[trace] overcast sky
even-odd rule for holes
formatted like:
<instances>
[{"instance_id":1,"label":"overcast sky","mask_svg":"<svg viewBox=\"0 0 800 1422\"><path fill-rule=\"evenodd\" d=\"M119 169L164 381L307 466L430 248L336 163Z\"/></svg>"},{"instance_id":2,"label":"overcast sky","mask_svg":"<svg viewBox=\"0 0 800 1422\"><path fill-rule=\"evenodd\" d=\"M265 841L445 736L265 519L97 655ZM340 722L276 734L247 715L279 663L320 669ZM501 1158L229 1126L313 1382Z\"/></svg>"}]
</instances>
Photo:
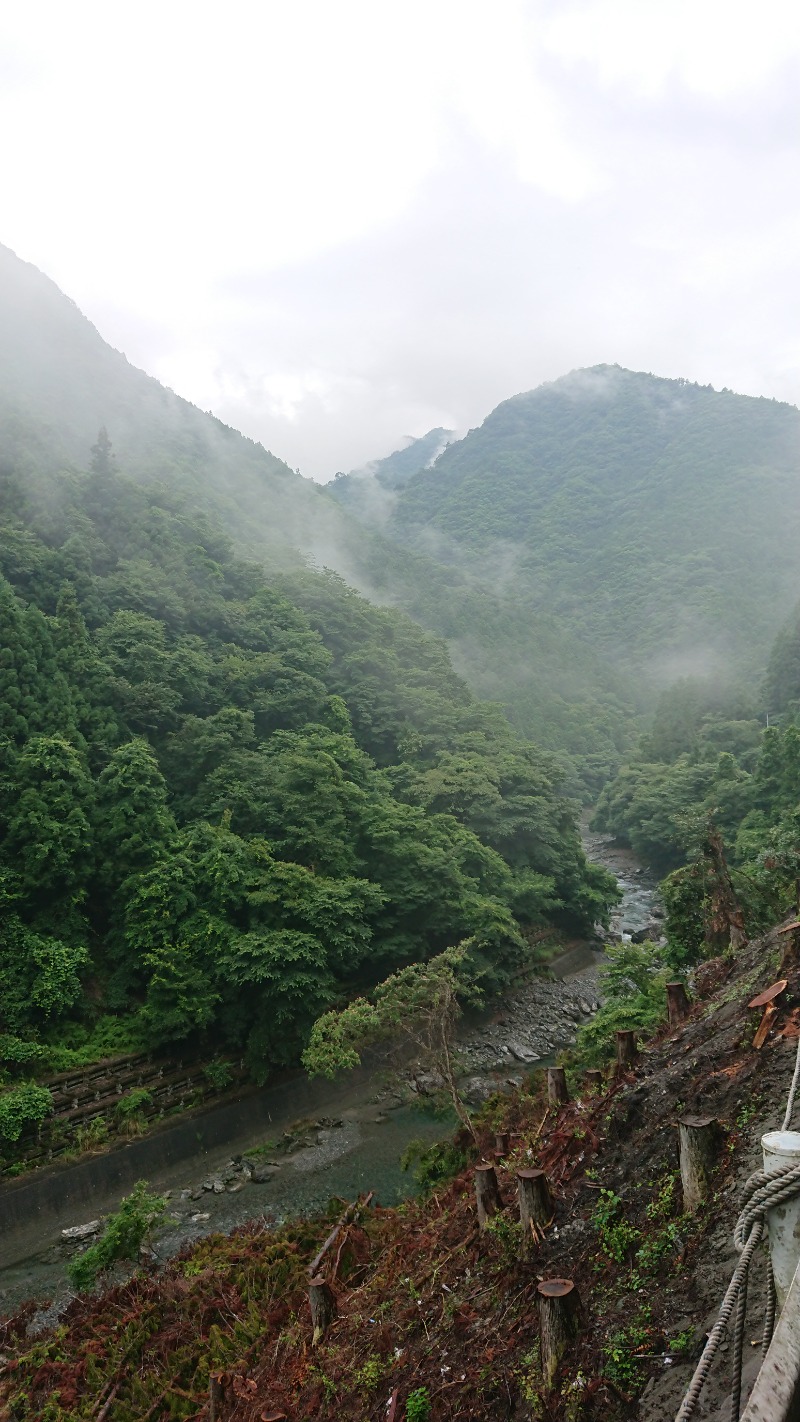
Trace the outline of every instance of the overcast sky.
<instances>
[{"instance_id":1,"label":"overcast sky","mask_svg":"<svg viewBox=\"0 0 800 1422\"><path fill-rule=\"evenodd\" d=\"M360 465L437 424L462 430L478 424L500 400L580 366L608 362L799 402L800 398L800 6L788 0L292 0L128 0L8 1L0 18L0 240L47 272L130 360L317 479Z\"/></svg>"}]
</instances>

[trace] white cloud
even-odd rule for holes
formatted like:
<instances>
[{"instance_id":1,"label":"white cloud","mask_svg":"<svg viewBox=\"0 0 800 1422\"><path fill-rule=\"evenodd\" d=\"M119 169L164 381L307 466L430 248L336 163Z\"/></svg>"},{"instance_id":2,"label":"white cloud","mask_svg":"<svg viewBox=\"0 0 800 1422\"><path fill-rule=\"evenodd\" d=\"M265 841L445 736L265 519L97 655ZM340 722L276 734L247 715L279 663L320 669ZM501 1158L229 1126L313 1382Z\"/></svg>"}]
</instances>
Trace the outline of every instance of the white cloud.
<instances>
[{"instance_id":1,"label":"white cloud","mask_svg":"<svg viewBox=\"0 0 800 1422\"><path fill-rule=\"evenodd\" d=\"M409 431L475 425L498 400L577 366L608 361L796 400L800 162L796 142L800 12L777 0L583 0L407 0L401 7L362 0L235 0L225 7L190 0L53 3L33 0L0 20L0 123L7 140L0 155L1 239L51 274L114 344L185 396L263 440L302 471L324 477L387 452Z\"/></svg>"}]
</instances>

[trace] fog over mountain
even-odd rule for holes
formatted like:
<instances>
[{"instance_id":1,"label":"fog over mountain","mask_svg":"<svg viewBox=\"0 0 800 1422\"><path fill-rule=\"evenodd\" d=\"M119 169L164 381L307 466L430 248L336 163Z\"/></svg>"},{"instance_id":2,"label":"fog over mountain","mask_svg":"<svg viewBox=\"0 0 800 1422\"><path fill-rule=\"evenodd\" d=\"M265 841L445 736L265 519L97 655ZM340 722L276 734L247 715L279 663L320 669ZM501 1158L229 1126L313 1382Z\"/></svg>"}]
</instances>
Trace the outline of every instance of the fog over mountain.
<instances>
[{"instance_id":1,"label":"fog over mountain","mask_svg":"<svg viewBox=\"0 0 800 1422\"><path fill-rule=\"evenodd\" d=\"M334 569L374 600L403 609L447 641L458 669L481 695L500 702L521 731L567 756L579 775L597 787L630 744L638 719L666 685L687 674L725 679L745 674L758 684L770 642L800 594L800 577L788 552L800 529L800 416L794 406L606 366L580 371L503 402L461 440L441 428L325 488L304 479L279 458L168 391L115 352L52 282L5 248L0 253L2 458L55 498L63 467L84 467L101 425L109 432L120 472L190 493L249 556L290 567L301 557Z\"/></svg>"}]
</instances>

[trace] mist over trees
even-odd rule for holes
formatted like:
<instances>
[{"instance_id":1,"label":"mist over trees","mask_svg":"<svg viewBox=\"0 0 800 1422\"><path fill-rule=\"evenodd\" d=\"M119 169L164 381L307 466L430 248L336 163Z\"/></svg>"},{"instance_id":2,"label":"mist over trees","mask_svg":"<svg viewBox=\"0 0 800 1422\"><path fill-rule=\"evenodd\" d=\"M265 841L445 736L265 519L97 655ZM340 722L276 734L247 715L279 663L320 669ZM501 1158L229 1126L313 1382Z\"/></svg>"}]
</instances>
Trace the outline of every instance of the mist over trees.
<instances>
[{"instance_id":1,"label":"mist over trees","mask_svg":"<svg viewBox=\"0 0 800 1422\"><path fill-rule=\"evenodd\" d=\"M192 509L183 493L126 479L105 429L97 436L86 473L62 474L59 503L45 502L6 466L0 492L0 778L0 860L3 978L0 1057L8 1069L69 1060L69 1048L188 1043L246 1054L254 1075L296 1060L316 1016L404 965L466 940L475 972L488 984L501 984L525 952L525 933L549 921L583 932L611 901L609 877L587 864L551 758L516 737L499 709L476 702L449 663L445 647L399 613L371 606L333 573L264 568L236 559L228 540Z\"/></svg>"}]
</instances>

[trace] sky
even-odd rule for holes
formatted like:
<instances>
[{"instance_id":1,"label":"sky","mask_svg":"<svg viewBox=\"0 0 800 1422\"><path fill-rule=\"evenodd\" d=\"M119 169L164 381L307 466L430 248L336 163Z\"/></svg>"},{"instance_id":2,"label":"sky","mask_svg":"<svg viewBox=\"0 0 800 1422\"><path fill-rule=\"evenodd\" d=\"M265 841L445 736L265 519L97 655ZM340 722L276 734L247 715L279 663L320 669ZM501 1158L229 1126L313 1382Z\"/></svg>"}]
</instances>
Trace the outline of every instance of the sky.
<instances>
[{"instance_id":1,"label":"sky","mask_svg":"<svg viewBox=\"0 0 800 1422\"><path fill-rule=\"evenodd\" d=\"M8 2L0 19L0 241L48 273L127 359L318 480L363 465L437 425L465 433L504 399L582 366L606 362L800 403L800 6L785 0L429 0L216 0Z\"/></svg>"}]
</instances>

